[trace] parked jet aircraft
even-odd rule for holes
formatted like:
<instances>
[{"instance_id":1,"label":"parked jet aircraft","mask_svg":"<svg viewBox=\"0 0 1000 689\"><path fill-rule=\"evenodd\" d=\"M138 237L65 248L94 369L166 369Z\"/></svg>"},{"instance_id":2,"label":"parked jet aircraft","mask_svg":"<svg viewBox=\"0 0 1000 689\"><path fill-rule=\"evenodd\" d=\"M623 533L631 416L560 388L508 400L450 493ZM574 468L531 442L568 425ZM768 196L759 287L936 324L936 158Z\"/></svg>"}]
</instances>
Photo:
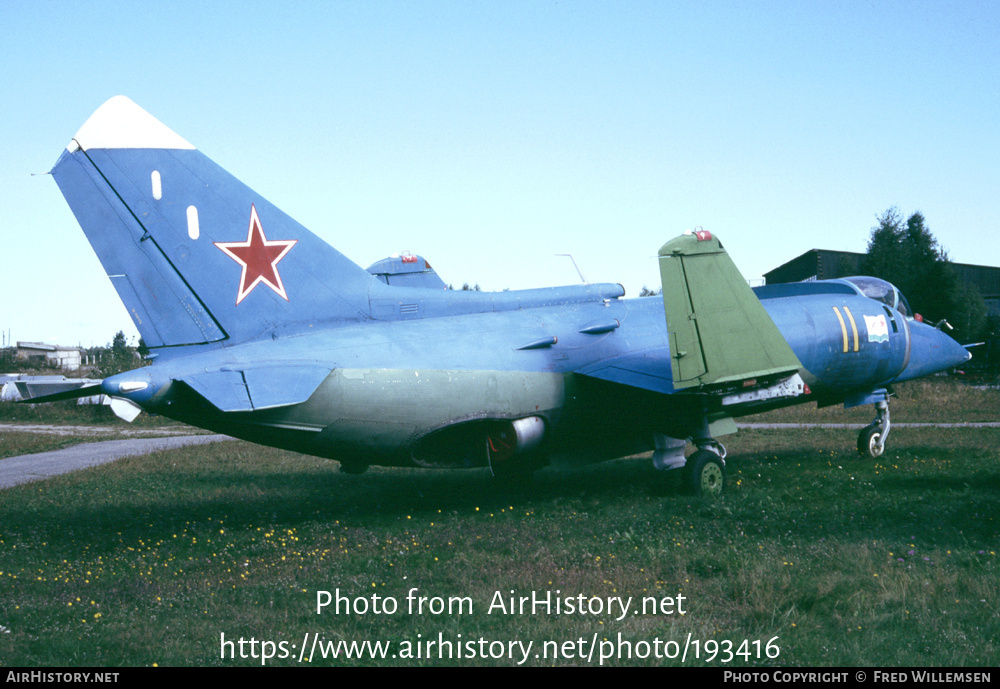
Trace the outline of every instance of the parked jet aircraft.
<instances>
[{"instance_id":1,"label":"parked jet aircraft","mask_svg":"<svg viewBox=\"0 0 1000 689\"><path fill-rule=\"evenodd\" d=\"M489 467L497 477L526 474L556 456L595 461L653 449L657 468L684 468L685 481L697 492L718 493L725 487L725 449L715 438L734 431L737 416L802 402L877 405L877 419L858 436L859 450L874 457L882 452L890 427L887 385L951 368L969 359L969 353L944 333L913 318L904 298L891 284L868 277L749 288L717 239L707 232L688 233L668 242L658 251L664 298L626 299L618 284L596 284L495 293L449 291L420 257L399 256L363 270L243 184L127 98L115 97L98 109L73 138L51 172L149 348L153 365L104 379L99 385L45 399L102 392L129 400L143 409L247 440L338 460L348 473L374 465ZM688 442L697 449L686 459Z\"/></svg>"}]
</instances>

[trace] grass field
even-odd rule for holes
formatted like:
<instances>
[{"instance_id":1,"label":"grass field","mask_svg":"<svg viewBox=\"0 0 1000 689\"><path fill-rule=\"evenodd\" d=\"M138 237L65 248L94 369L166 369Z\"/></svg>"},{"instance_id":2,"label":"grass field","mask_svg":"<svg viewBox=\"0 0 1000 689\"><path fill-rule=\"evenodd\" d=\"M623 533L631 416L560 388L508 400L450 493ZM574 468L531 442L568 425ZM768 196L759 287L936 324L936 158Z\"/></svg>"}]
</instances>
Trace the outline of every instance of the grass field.
<instances>
[{"instance_id":1,"label":"grass field","mask_svg":"<svg viewBox=\"0 0 1000 689\"><path fill-rule=\"evenodd\" d=\"M545 468L531 487L512 494L495 488L484 472L372 470L360 477L340 474L335 463L237 442L160 453L0 491L0 662L3 666L260 665L262 654L273 654L267 665L297 665L303 645L315 665L651 665L994 666L1000 658L1000 516L1000 429L894 429L886 455L876 462L857 459L854 434L846 430L746 431L727 438L730 491L717 501L675 494L646 458L621 460L573 470ZM1000 394L937 382L905 388L893 408L893 421L999 420ZM797 409L755 420L868 422L872 411ZM563 609L510 610L513 597L553 595ZM388 642L383 660L368 646L346 659L347 642ZM340 613L332 603L317 615L317 597L325 591L342 596ZM632 599L623 615L618 598Z\"/></svg>"}]
</instances>

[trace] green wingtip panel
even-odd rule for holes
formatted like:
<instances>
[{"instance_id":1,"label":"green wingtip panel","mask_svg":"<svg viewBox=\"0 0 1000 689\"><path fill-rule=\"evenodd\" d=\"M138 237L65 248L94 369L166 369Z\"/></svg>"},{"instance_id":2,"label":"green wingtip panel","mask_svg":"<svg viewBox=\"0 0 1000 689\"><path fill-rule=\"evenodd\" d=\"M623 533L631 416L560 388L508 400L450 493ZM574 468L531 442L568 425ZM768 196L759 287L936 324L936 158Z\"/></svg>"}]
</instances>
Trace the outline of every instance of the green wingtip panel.
<instances>
[{"instance_id":1,"label":"green wingtip panel","mask_svg":"<svg viewBox=\"0 0 1000 689\"><path fill-rule=\"evenodd\" d=\"M672 363L673 382L675 390L798 371L801 364L718 240L705 231L672 239L658 251Z\"/></svg>"}]
</instances>

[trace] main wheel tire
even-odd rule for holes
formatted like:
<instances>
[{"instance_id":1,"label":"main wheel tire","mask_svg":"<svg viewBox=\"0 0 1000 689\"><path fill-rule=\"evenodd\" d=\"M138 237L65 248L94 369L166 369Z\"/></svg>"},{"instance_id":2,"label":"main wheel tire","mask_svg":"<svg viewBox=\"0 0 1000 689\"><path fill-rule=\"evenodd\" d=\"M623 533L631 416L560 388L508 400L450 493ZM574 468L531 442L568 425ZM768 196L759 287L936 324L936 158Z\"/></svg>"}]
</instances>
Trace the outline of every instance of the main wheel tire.
<instances>
[{"instance_id":1,"label":"main wheel tire","mask_svg":"<svg viewBox=\"0 0 1000 689\"><path fill-rule=\"evenodd\" d=\"M689 457L685 469L687 473L687 488L696 495L703 496L720 496L726 489L726 470L722 459L714 453L708 450L699 450Z\"/></svg>"},{"instance_id":2,"label":"main wheel tire","mask_svg":"<svg viewBox=\"0 0 1000 689\"><path fill-rule=\"evenodd\" d=\"M884 450L884 446L880 446L879 442L881 438L881 430L879 426L875 425L869 425L861 430L858 437L857 448L860 455L866 458L876 459L882 455Z\"/></svg>"}]
</instances>

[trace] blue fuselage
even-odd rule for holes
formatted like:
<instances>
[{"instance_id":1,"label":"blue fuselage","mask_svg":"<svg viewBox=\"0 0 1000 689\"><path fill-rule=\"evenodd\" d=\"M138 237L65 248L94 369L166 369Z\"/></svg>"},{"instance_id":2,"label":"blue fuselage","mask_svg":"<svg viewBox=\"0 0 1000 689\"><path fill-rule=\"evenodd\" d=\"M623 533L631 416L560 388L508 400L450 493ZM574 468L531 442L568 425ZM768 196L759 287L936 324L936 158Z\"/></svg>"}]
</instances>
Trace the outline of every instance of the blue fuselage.
<instances>
[{"instance_id":1,"label":"blue fuselage","mask_svg":"<svg viewBox=\"0 0 1000 689\"><path fill-rule=\"evenodd\" d=\"M704 395L701 405L692 405L693 391L674 392L663 304L661 298L617 299L615 285L487 294L411 290L414 317L338 324L323 324L234 346L185 347L185 355L172 358L168 349L154 365L107 380L108 391L121 395L120 384L131 380L149 383L142 391L124 394L146 409L243 438L331 458L390 465L434 464L430 451L444 446L427 439L477 437L454 429L488 421L538 417L545 420L547 451L603 458L651 449L654 432L684 438L700 414L736 416L797 402L837 403L895 382L953 367L969 358L964 348L939 331L841 286L830 294L815 286L807 293L764 295L761 301L799 360L809 394L776 401L719 406L718 396ZM231 376L238 394L250 396L248 406L224 413L190 389L205 375ZM322 369L320 385L308 385L301 404L267 405L267 386L252 384L270 372L285 396L296 381L284 371Z\"/></svg>"},{"instance_id":2,"label":"blue fuselage","mask_svg":"<svg viewBox=\"0 0 1000 689\"><path fill-rule=\"evenodd\" d=\"M769 286L752 294L716 236L702 230L670 240L657 253L666 297L624 300L621 285L605 284L495 293L461 292L391 283L394 261L366 272L124 96L108 100L86 121L56 162L52 174L154 358L153 365L103 380L102 391L153 412L257 442L341 460L349 471L372 464L476 466L534 468L542 455L608 458L693 439L701 452L717 434L735 431L734 416L803 401L860 403L886 384L951 368L967 360L967 352L941 332L906 318L905 301L892 285L872 278ZM721 481L724 452L715 446L714 457L695 462Z\"/></svg>"}]
</instances>

